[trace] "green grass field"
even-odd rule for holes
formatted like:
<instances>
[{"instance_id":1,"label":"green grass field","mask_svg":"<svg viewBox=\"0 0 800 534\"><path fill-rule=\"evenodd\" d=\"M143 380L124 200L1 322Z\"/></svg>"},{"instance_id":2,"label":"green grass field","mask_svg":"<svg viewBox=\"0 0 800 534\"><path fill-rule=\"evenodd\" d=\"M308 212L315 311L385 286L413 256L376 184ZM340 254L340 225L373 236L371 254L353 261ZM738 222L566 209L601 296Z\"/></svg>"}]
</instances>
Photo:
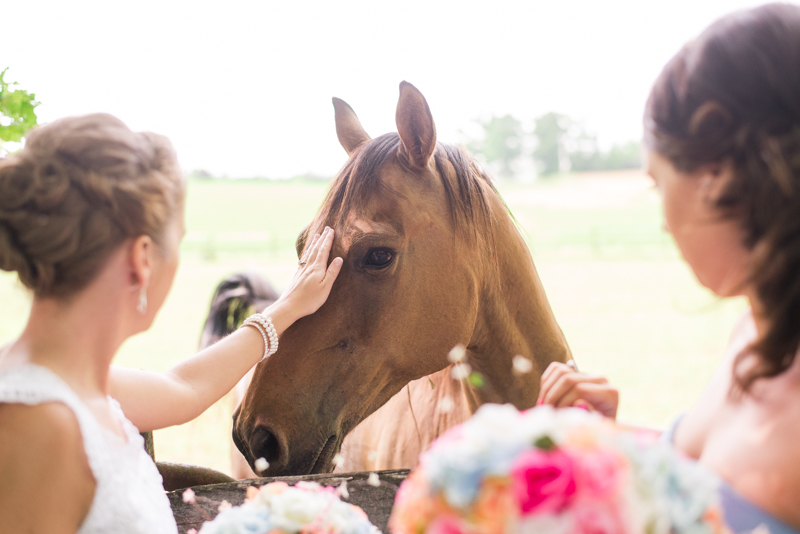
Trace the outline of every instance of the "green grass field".
<instances>
[{"instance_id":1,"label":"green grass field","mask_svg":"<svg viewBox=\"0 0 800 534\"><path fill-rule=\"evenodd\" d=\"M679 256L669 237L662 232L658 197L639 172L570 176L530 185L507 185L499 188L528 241L549 298L581 369L607 376L623 393L619 417L627 422L664 427L674 415L690 407L719 362L732 324L746 305L741 299L720 301L699 286ZM295 181L284 182L190 180L186 212L187 235L182 247L182 261L172 292L151 330L128 340L119 353L116 364L161 371L194 353L213 289L222 278L241 270L260 271L280 289L288 282L297 264L293 244L298 233L311 219L323 198L326 183ZM192 423L155 432L156 454L159 459L206 465L229 473L231 399L225 398ZM0 282L0 346L19 334L26 319L29 297L12 275L1 273Z\"/></svg>"}]
</instances>

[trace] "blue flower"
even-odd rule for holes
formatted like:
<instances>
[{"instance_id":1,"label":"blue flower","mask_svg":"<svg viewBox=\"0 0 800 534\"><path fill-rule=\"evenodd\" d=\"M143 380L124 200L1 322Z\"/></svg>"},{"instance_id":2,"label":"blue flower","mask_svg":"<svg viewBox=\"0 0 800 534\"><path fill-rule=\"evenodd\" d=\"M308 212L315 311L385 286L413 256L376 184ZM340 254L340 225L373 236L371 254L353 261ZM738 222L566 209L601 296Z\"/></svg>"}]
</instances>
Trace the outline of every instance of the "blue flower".
<instances>
[{"instance_id":1,"label":"blue flower","mask_svg":"<svg viewBox=\"0 0 800 534\"><path fill-rule=\"evenodd\" d=\"M244 505L238 507L234 507L219 515L213 520L204 524L200 531L200 534L265 534L273 529L271 524L269 511L264 507L260 507Z\"/></svg>"}]
</instances>

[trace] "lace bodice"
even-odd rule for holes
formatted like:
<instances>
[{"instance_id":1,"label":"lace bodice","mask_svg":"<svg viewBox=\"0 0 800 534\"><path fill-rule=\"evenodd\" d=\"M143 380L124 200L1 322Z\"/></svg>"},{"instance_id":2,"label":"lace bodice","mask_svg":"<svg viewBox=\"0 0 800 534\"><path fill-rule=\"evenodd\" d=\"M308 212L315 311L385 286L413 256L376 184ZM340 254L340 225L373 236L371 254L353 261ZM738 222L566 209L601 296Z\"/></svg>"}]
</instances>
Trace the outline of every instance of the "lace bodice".
<instances>
[{"instance_id":1,"label":"lace bodice","mask_svg":"<svg viewBox=\"0 0 800 534\"><path fill-rule=\"evenodd\" d=\"M128 442L100 425L86 406L68 385L49 369L36 365L29 364L0 371L0 403L19 403L33 405L50 402L61 402L73 411L79 424L89 464L96 482L96 489L90 510L77 534L113 533L128 534L177 534L177 529L168 499L165 495L161 477L155 465L145 451L142 438L131 422L126 419L117 401L109 397L111 408L123 427Z\"/></svg>"}]
</instances>

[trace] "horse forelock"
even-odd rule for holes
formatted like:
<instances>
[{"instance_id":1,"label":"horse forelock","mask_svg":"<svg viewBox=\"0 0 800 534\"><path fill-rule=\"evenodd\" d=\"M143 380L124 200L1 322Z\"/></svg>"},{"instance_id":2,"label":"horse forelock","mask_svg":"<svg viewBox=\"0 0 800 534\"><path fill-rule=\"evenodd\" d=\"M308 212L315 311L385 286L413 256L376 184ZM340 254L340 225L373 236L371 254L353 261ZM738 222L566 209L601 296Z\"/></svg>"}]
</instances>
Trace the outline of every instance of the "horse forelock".
<instances>
[{"instance_id":1,"label":"horse forelock","mask_svg":"<svg viewBox=\"0 0 800 534\"><path fill-rule=\"evenodd\" d=\"M438 143L434 152L434 162L443 187L451 221L455 231L471 242L480 243L493 248L493 219L490 195L499 195L493 185L490 178L476 161L459 146ZM354 153L334 178L321 209L308 228L318 232L323 226L340 227L354 213L358 214L376 196L401 195L382 180L381 169L398 155L402 144L398 133L389 133L368 141Z\"/></svg>"}]
</instances>

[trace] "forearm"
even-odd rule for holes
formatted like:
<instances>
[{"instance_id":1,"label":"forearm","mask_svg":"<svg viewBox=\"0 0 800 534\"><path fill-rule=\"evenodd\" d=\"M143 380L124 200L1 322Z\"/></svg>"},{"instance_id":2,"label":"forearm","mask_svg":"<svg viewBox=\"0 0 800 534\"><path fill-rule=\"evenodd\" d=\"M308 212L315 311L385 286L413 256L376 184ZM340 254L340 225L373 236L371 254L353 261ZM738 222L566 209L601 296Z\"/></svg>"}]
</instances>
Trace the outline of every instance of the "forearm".
<instances>
[{"instance_id":1,"label":"forearm","mask_svg":"<svg viewBox=\"0 0 800 534\"><path fill-rule=\"evenodd\" d=\"M244 327L163 373L117 369L112 373L111 393L121 404L126 415L141 431L154 430L184 423L196 418L233 388L236 384L264 355L264 341L259 331L252 327ZM271 317L279 337L297 318L291 310L280 301L263 312Z\"/></svg>"},{"instance_id":2,"label":"forearm","mask_svg":"<svg viewBox=\"0 0 800 534\"><path fill-rule=\"evenodd\" d=\"M162 374L112 368L110 383L111 394L119 401L129 419L142 431L162 428L186 422L196 417L227 393L265 354L264 341L260 332L253 326L241 329ZM343 263L341 258L335 258L328 266L327 262L335 233L327 227L322 235L315 236L310 247L304 254L304 260L282 297L262 313L271 318L278 337L299 318L315 312L326 300Z\"/></svg>"},{"instance_id":3,"label":"forearm","mask_svg":"<svg viewBox=\"0 0 800 534\"><path fill-rule=\"evenodd\" d=\"M232 389L241 378L260 360L264 353L264 343L260 333L253 326L240 329L199 353L182 361L164 373L165 378L169 379L180 398L181 409L175 409L176 420L166 421L160 427L182 424L196 418Z\"/></svg>"}]
</instances>

